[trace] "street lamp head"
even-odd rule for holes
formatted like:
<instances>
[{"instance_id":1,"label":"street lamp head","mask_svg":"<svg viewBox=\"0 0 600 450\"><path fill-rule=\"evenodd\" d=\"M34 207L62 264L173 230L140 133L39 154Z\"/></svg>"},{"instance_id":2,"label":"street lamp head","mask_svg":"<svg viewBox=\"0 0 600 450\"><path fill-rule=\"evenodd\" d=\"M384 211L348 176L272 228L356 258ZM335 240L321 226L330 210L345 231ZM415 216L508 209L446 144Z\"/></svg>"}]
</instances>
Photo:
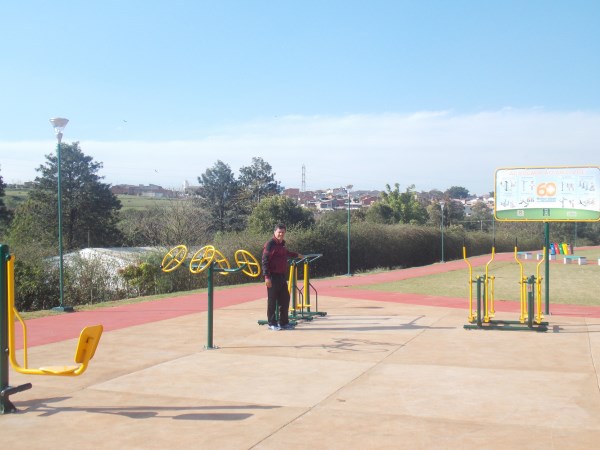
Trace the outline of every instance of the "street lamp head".
<instances>
[{"instance_id":1,"label":"street lamp head","mask_svg":"<svg viewBox=\"0 0 600 450\"><path fill-rule=\"evenodd\" d=\"M445 204L445 201L443 200L442 199L439 203L441 208L443 209Z\"/></svg>"},{"instance_id":2,"label":"street lamp head","mask_svg":"<svg viewBox=\"0 0 600 450\"><path fill-rule=\"evenodd\" d=\"M65 128L69 121L68 119L64 118L51 118L50 121L55 130L56 135L59 142L59 144L62 139L63 133L64 128Z\"/></svg>"}]
</instances>

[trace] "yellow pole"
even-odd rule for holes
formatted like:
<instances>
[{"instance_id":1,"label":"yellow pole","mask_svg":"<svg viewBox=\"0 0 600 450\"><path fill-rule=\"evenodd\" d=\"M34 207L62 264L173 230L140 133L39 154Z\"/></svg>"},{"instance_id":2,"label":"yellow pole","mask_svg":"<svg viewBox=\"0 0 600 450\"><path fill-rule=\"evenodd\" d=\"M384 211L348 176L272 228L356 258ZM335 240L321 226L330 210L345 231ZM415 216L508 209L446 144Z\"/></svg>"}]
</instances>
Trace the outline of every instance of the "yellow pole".
<instances>
[{"instance_id":1,"label":"yellow pole","mask_svg":"<svg viewBox=\"0 0 600 450\"><path fill-rule=\"evenodd\" d=\"M304 295L303 296L303 307L309 309L310 305L308 301L310 293L309 291L310 287L309 282L309 264L307 260L305 259L303 267L304 268L304 272L303 283L304 281L303 291Z\"/></svg>"},{"instance_id":2,"label":"yellow pole","mask_svg":"<svg viewBox=\"0 0 600 450\"><path fill-rule=\"evenodd\" d=\"M494 301L495 297L494 290L494 286L495 276L490 276L491 291L490 298L490 311L491 317L494 317L495 313Z\"/></svg>"},{"instance_id":3,"label":"yellow pole","mask_svg":"<svg viewBox=\"0 0 600 450\"><path fill-rule=\"evenodd\" d=\"M468 266L469 270L469 279L468 283L469 287L469 313L468 320L471 324L475 319L473 312L473 300L472 285L473 281L472 276L472 267L466 256L466 248L467 247L463 246L463 258Z\"/></svg>"},{"instance_id":4,"label":"yellow pole","mask_svg":"<svg viewBox=\"0 0 600 450\"><path fill-rule=\"evenodd\" d=\"M14 268L14 261L15 257L13 254L7 262L8 282L7 290L8 302L8 318L9 348L9 354L12 365L17 366L16 356L15 329L15 317L18 319L22 326L23 342L23 368L28 369L28 357L27 334L27 329L23 320L16 310L15 307L15 291Z\"/></svg>"},{"instance_id":5,"label":"yellow pole","mask_svg":"<svg viewBox=\"0 0 600 450\"><path fill-rule=\"evenodd\" d=\"M489 323L490 319L490 308L489 285L489 266L494 259L495 255L495 245L492 248L492 253L491 258L486 265L485 272L485 299L484 308L485 312L484 317L484 322Z\"/></svg>"},{"instance_id":6,"label":"yellow pole","mask_svg":"<svg viewBox=\"0 0 600 450\"><path fill-rule=\"evenodd\" d=\"M519 319L520 323L525 323L526 317L525 310L526 312L526 280L523 274L523 265L519 260L517 255L518 249L516 245L514 248L514 258L520 267L520 279L519 283L520 287L520 315Z\"/></svg>"},{"instance_id":7,"label":"yellow pole","mask_svg":"<svg viewBox=\"0 0 600 450\"><path fill-rule=\"evenodd\" d=\"M537 265L536 276L537 297L536 304L537 309L536 322L537 324L541 324L543 318L542 313L542 303L541 299L542 295L542 277L540 277L540 268L545 259L546 252L546 248L544 245L542 252L543 257Z\"/></svg>"},{"instance_id":8,"label":"yellow pole","mask_svg":"<svg viewBox=\"0 0 600 450\"><path fill-rule=\"evenodd\" d=\"M291 295L293 294L292 289L294 288L293 283L295 267L295 265L291 263L290 268L288 283L288 291ZM293 300L295 300L295 296L293 296L292 301L290 303L290 310L294 311L296 306L294 301Z\"/></svg>"}]
</instances>

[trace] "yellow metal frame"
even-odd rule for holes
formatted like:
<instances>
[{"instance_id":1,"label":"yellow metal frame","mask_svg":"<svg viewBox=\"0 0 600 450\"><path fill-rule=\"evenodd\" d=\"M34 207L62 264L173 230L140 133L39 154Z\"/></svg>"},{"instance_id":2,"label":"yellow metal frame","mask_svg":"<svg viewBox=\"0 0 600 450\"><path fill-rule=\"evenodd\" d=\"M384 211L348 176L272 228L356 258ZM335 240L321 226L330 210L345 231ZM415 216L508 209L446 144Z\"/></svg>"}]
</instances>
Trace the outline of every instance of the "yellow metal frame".
<instances>
[{"instance_id":1,"label":"yellow metal frame","mask_svg":"<svg viewBox=\"0 0 600 450\"><path fill-rule=\"evenodd\" d=\"M535 322L540 325L543 319L542 310L542 282L543 278L540 275L540 269L541 265L545 260L546 251L546 247L544 245L542 252L543 257L542 258L537 265L536 270L536 288L537 292L536 302L537 312Z\"/></svg>"},{"instance_id":2,"label":"yellow metal frame","mask_svg":"<svg viewBox=\"0 0 600 450\"><path fill-rule=\"evenodd\" d=\"M469 313L468 320L471 324L475 320L475 316L473 313L473 290L472 286L473 282L472 270L472 266L467 258L466 252L466 248L467 247L463 246L463 258L468 266L469 274L469 282L468 280L469 288Z\"/></svg>"},{"instance_id":3,"label":"yellow metal frame","mask_svg":"<svg viewBox=\"0 0 600 450\"><path fill-rule=\"evenodd\" d=\"M528 319L527 310L527 296L526 287L527 279L524 275L523 265L518 256L518 248L516 245L514 248L514 257L515 261L519 264L520 268L520 279L519 283L520 287L520 315L519 319L520 323L524 323Z\"/></svg>"},{"instance_id":4,"label":"yellow metal frame","mask_svg":"<svg viewBox=\"0 0 600 450\"><path fill-rule=\"evenodd\" d=\"M307 296L305 293L309 292L310 287L309 280L309 264L308 260L305 259L303 266L304 273L303 274L303 286L302 305L301 305L303 309L305 308L307 309L311 307L311 305L305 301Z\"/></svg>"},{"instance_id":5,"label":"yellow metal frame","mask_svg":"<svg viewBox=\"0 0 600 450\"><path fill-rule=\"evenodd\" d=\"M298 295L298 290L292 291L297 286L298 276L298 264L291 264L290 267L288 281L288 291L290 295L291 299L290 304L290 311L302 311L305 306L304 301L304 295Z\"/></svg>"},{"instance_id":6,"label":"yellow metal frame","mask_svg":"<svg viewBox=\"0 0 600 450\"><path fill-rule=\"evenodd\" d=\"M493 246L492 249L491 259L487 263L485 269L485 309L484 322L488 323L491 320L489 319L494 317L495 313L494 304L494 281L495 277L489 275L489 266L493 261L495 257L495 246ZM491 296L490 293L490 283L491 285Z\"/></svg>"},{"instance_id":7,"label":"yellow metal frame","mask_svg":"<svg viewBox=\"0 0 600 450\"><path fill-rule=\"evenodd\" d=\"M257 259L249 252L245 250L240 249L235 252L234 258L239 269L240 268L244 267L241 272L253 278L258 277L261 273L261 267Z\"/></svg>"},{"instance_id":8,"label":"yellow metal frame","mask_svg":"<svg viewBox=\"0 0 600 450\"><path fill-rule=\"evenodd\" d=\"M217 273L228 276L231 266L227 258L218 250L212 245L207 245L202 247L194 253L189 262L189 269L191 273L198 274L206 270L214 261L222 270ZM249 251L239 249L235 252L234 257L236 263L239 269L248 276L255 278L261 274L261 267L259 262ZM161 264L161 268L163 272L171 272L178 268L185 260L188 254L188 250L186 246L182 244L171 249L164 257Z\"/></svg>"},{"instance_id":9,"label":"yellow metal frame","mask_svg":"<svg viewBox=\"0 0 600 450\"><path fill-rule=\"evenodd\" d=\"M207 245L200 248L192 257L189 264L189 269L191 273L196 274L200 273L207 269L210 265L215 257L217 251L213 245Z\"/></svg>"},{"instance_id":10,"label":"yellow metal frame","mask_svg":"<svg viewBox=\"0 0 600 450\"><path fill-rule=\"evenodd\" d=\"M169 272L173 271L179 267L183 262L186 258L188 251L187 247L184 245L178 245L172 249L166 254L161 263L161 268L163 272Z\"/></svg>"},{"instance_id":11,"label":"yellow metal frame","mask_svg":"<svg viewBox=\"0 0 600 450\"><path fill-rule=\"evenodd\" d=\"M15 371L25 374L34 375L67 376L77 376L83 374L87 369L89 362L95 354L103 329L102 325L87 326L81 331L74 358L75 365L51 366L47 366L36 369L29 368L28 361L27 332L27 326L18 312L15 307L14 262L14 255L7 260L8 284L8 327L9 349L9 359L11 364ZM16 358L15 347L15 317L21 324L23 332L23 367L19 364Z\"/></svg>"}]
</instances>

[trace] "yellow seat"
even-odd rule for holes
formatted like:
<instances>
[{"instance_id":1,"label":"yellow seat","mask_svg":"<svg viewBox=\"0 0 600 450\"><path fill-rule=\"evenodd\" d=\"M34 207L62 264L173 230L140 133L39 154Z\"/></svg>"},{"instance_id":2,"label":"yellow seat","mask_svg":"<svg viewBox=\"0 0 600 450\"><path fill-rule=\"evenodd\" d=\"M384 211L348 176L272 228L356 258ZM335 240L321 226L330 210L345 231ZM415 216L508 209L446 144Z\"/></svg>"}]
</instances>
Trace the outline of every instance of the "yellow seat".
<instances>
[{"instance_id":1,"label":"yellow seat","mask_svg":"<svg viewBox=\"0 0 600 450\"><path fill-rule=\"evenodd\" d=\"M74 376L79 375L85 371L89 362L95 354L96 349L103 331L103 325L86 326L81 332L73 361L79 365L63 366L49 366L41 367L39 370L49 375L53 375Z\"/></svg>"},{"instance_id":2,"label":"yellow seat","mask_svg":"<svg viewBox=\"0 0 600 450\"><path fill-rule=\"evenodd\" d=\"M20 366L12 354L10 359L13 367L17 372L34 375L74 376L80 375L87 369L89 362L95 354L96 349L103 331L103 325L86 326L81 332L75 353L74 360L77 365L51 366L46 366L35 369Z\"/></svg>"},{"instance_id":3,"label":"yellow seat","mask_svg":"<svg viewBox=\"0 0 600 450\"><path fill-rule=\"evenodd\" d=\"M36 369L32 369L28 367L27 347L27 328L25 323L16 309L14 303L14 295L15 291L14 282L14 256L7 261L8 277L8 323L9 357L10 362L15 371L25 374L38 375L71 376L77 376L82 374L87 368L89 361L94 357L104 327L100 324L86 327L81 331L74 358L76 365L52 366L47 366ZM23 356L24 364L22 367L16 359L15 350L14 324L15 318L21 323L23 332Z\"/></svg>"}]
</instances>

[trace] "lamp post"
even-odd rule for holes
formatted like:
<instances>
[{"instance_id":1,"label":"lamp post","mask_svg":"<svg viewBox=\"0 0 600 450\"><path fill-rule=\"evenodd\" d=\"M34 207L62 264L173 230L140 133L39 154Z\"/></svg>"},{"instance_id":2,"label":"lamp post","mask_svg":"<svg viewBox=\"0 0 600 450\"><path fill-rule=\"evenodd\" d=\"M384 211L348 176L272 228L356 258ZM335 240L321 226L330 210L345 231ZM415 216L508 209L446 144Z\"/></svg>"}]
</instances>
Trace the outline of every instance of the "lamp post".
<instances>
[{"instance_id":1,"label":"lamp post","mask_svg":"<svg viewBox=\"0 0 600 450\"><path fill-rule=\"evenodd\" d=\"M438 203L440 203L441 211L441 262L443 263L445 262L444 257L444 210L445 202L446 201L442 200Z\"/></svg>"},{"instance_id":2,"label":"lamp post","mask_svg":"<svg viewBox=\"0 0 600 450\"><path fill-rule=\"evenodd\" d=\"M351 270L350 247L350 191L353 187L353 185L347 185L346 188L348 197L347 204L347 276L352 276Z\"/></svg>"},{"instance_id":3,"label":"lamp post","mask_svg":"<svg viewBox=\"0 0 600 450\"><path fill-rule=\"evenodd\" d=\"M63 135L63 131L69 121L67 118L52 118L50 121L55 131L57 139L57 176L58 216L58 230L59 252L59 296L60 306L53 308L54 310L68 312L72 312L74 308L64 306L63 260L62 218L62 205L61 200L62 196L61 191L61 143Z\"/></svg>"}]
</instances>

